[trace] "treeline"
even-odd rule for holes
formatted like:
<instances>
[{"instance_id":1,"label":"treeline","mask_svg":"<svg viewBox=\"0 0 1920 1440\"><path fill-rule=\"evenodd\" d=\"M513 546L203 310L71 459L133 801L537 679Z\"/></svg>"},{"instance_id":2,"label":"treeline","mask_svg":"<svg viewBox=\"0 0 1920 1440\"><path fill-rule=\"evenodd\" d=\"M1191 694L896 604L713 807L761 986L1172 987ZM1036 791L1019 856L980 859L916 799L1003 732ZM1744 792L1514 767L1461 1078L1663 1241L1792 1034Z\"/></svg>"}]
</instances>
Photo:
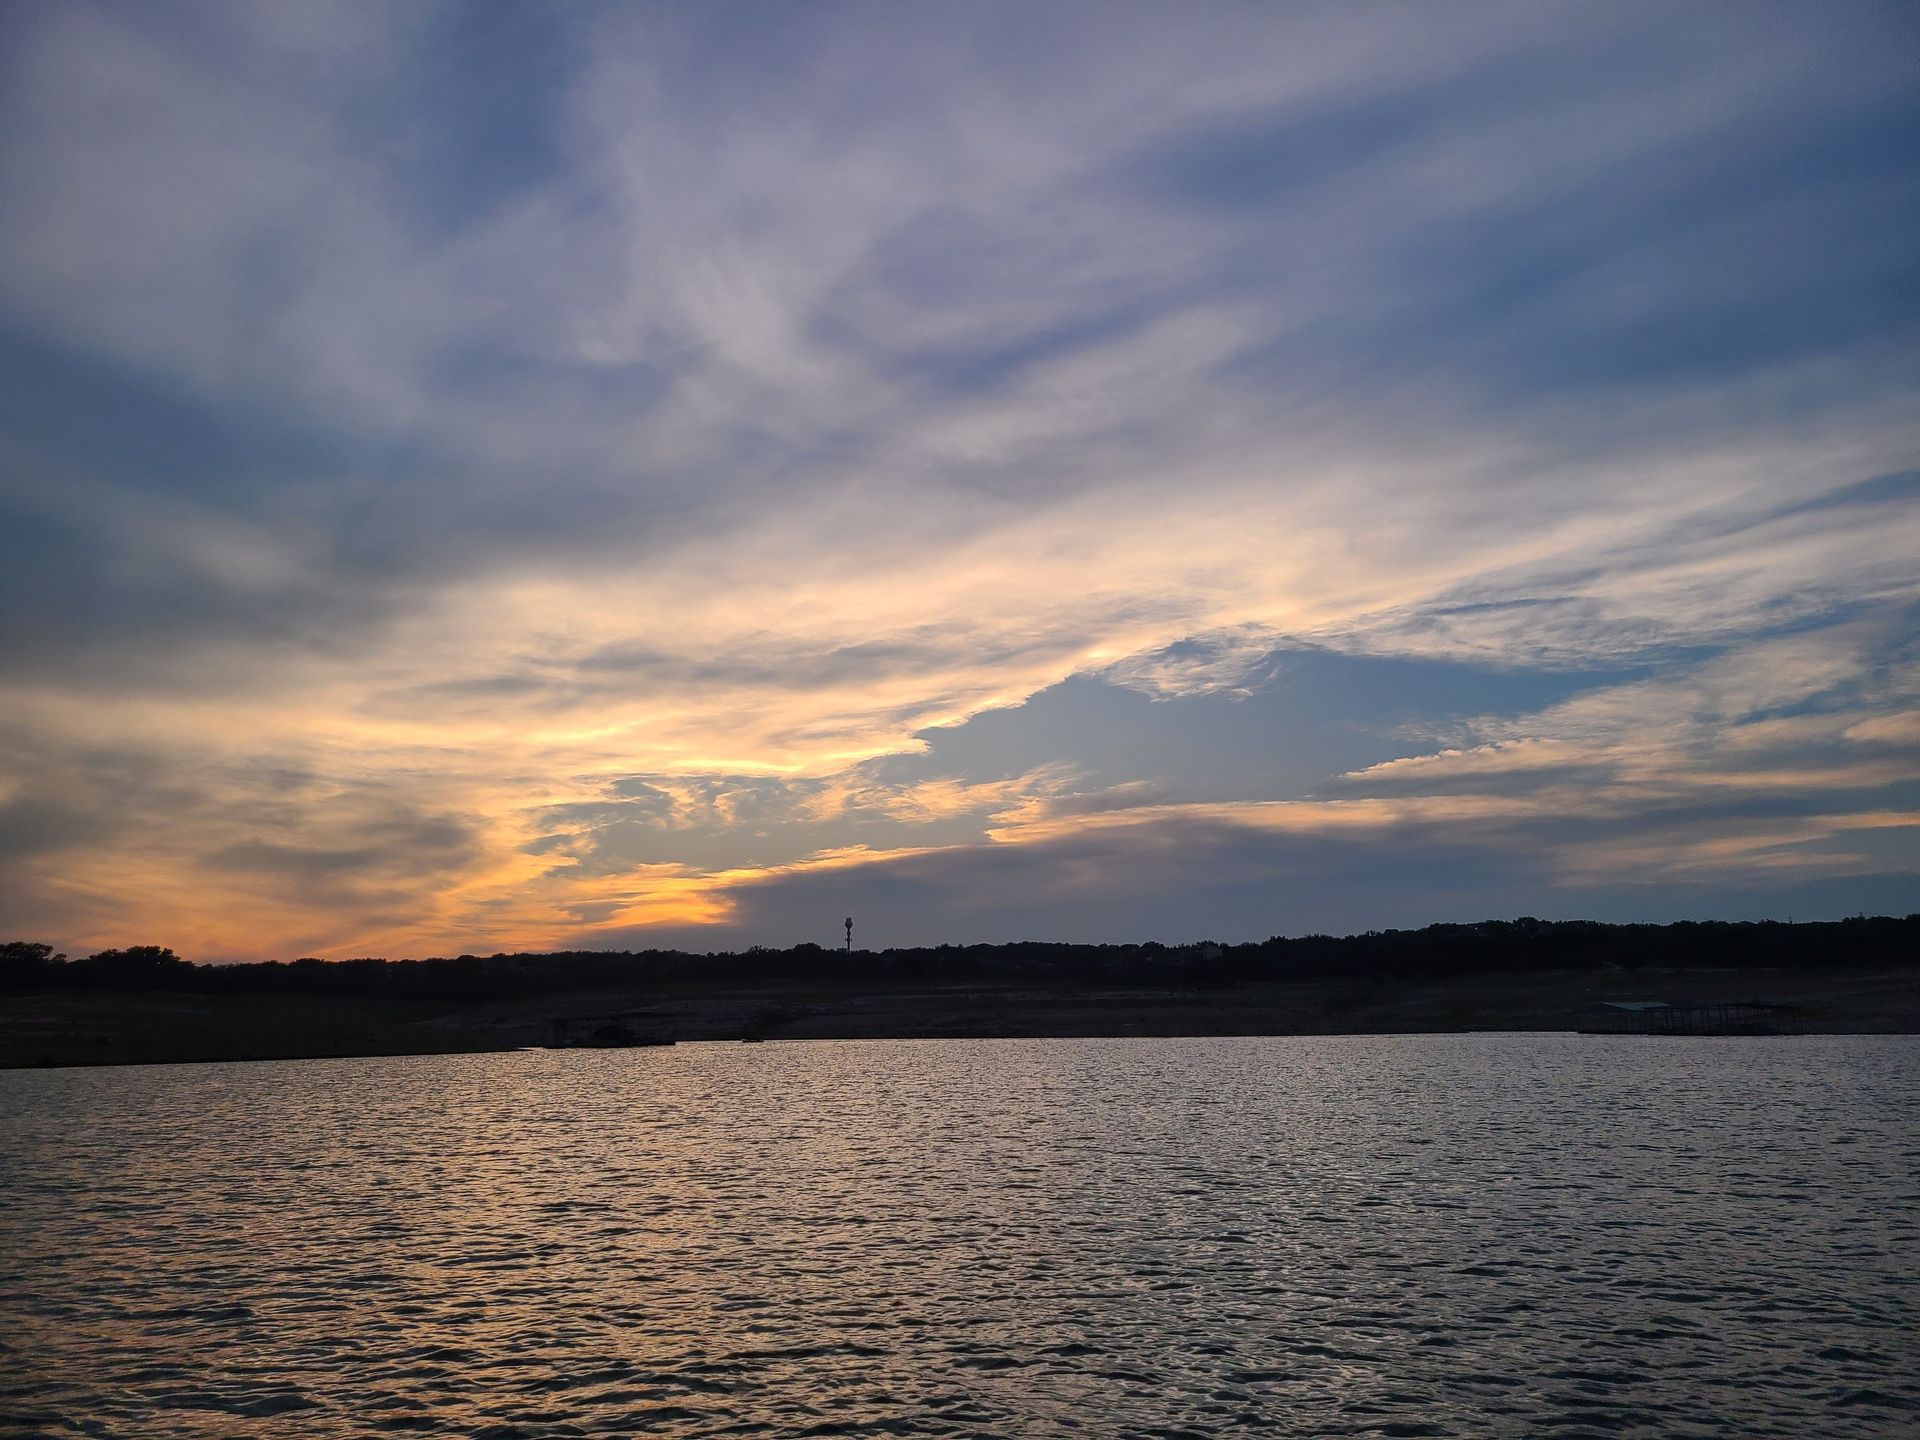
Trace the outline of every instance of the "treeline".
<instances>
[{"instance_id":1,"label":"treeline","mask_svg":"<svg viewBox=\"0 0 1920 1440\"><path fill-rule=\"evenodd\" d=\"M1523 919L1333 936L1277 937L1247 944L1103 945L1030 942L844 952L814 944L701 954L667 950L476 955L395 960L375 958L205 965L186 962L167 947L137 946L71 959L40 943L0 944L0 992L161 990L209 994L280 994L490 1000L613 986L985 981L1126 986L1225 988L1248 983L1335 978L1444 978L1537 971L1691 967L1756 970L1780 967L1869 968L1920 966L1920 915L1792 924L1773 922L1681 922L1665 926Z\"/></svg>"}]
</instances>

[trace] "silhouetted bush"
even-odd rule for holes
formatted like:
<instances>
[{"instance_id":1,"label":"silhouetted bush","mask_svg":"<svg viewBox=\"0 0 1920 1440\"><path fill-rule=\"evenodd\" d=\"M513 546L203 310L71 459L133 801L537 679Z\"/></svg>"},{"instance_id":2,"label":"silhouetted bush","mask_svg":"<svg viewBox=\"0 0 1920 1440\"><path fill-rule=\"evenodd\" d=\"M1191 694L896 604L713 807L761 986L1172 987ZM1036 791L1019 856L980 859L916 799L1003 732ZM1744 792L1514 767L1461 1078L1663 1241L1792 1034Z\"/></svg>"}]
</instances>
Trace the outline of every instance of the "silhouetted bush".
<instances>
[{"instance_id":1,"label":"silhouetted bush","mask_svg":"<svg viewBox=\"0 0 1920 1440\"><path fill-rule=\"evenodd\" d=\"M56 954L51 945L33 942L16 941L0 944L0 991L17 992L46 988L58 978L58 972L65 966L67 957L63 954Z\"/></svg>"},{"instance_id":2,"label":"silhouetted bush","mask_svg":"<svg viewBox=\"0 0 1920 1440\"><path fill-rule=\"evenodd\" d=\"M742 983L857 984L1002 983L1217 988L1253 983L1335 979L1380 982L1550 971L1680 967L1758 970L1787 966L1844 969L1920 966L1920 915L1809 923L1731 922L1619 925L1585 921L1497 920L1336 937L1313 935L1233 945L1087 945L1042 942L843 951L806 943L784 950L757 946L743 952L586 951L396 960L369 958L194 966L158 945L106 950L74 962L33 941L0 945L0 991L165 989L213 994L288 994L460 1001L499 1000L572 990L641 984L668 987Z\"/></svg>"}]
</instances>

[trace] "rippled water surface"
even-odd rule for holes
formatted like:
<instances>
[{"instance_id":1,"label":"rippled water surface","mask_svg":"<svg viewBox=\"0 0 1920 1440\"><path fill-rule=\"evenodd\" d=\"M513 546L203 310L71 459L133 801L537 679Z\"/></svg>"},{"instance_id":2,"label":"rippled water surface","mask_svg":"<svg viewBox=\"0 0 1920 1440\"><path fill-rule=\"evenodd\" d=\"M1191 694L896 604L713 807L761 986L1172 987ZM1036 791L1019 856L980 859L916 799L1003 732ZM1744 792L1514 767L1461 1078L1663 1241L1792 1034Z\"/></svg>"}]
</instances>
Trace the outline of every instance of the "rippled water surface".
<instances>
[{"instance_id":1,"label":"rippled water surface","mask_svg":"<svg viewBox=\"0 0 1920 1440\"><path fill-rule=\"evenodd\" d=\"M1453 1037L807 1043L0 1074L0 1419L11 1433L127 1436L575 1435L1891 1435L1920 1431L1914 1359L1920 1231L1920 1042L1910 1037L1733 1039Z\"/></svg>"}]
</instances>

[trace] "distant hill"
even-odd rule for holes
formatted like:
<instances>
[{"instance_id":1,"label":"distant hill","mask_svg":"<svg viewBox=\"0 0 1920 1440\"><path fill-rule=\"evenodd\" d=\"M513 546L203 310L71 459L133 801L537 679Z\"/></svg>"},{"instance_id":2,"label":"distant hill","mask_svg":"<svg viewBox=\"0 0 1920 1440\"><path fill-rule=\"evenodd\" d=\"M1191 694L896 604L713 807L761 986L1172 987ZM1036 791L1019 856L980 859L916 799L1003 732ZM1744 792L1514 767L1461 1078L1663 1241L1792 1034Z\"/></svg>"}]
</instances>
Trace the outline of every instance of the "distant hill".
<instances>
[{"instance_id":1,"label":"distant hill","mask_svg":"<svg viewBox=\"0 0 1920 1440\"><path fill-rule=\"evenodd\" d=\"M1333 936L1278 937L1244 944L1110 945L1035 942L842 951L813 944L700 954L676 950L551 952L391 960L382 958L203 965L188 963L164 946L136 946L70 959L42 943L0 944L0 992L160 990L211 995L303 995L480 1001L639 985L687 987L791 983L876 983L1009 982L1075 985L1215 988L1329 979L1396 978L1421 981L1538 972L1678 967L1725 970L1920 968L1920 915L1803 923L1702 921L1661 925L1515 919Z\"/></svg>"}]
</instances>

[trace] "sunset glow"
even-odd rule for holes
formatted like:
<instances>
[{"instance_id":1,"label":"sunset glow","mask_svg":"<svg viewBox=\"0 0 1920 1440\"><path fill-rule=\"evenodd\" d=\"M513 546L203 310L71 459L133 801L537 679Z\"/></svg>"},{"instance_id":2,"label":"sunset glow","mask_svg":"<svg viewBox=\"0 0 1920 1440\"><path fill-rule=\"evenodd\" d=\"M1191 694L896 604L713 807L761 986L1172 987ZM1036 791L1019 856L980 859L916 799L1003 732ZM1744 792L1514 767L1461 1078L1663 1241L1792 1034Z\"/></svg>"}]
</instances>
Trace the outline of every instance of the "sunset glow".
<instances>
[{"instance_id":1,"label":"sunset glow","mask_svg":"<svg viewBox=\"0 0 1920 1440\"><path fill-rule=\"evenodd\" d=\"M0 17L0 416L5 615L0 637L0 911L9 932L76 951L153 941L200 959L833 942L849 912L869 945L1020 939L1240 939L1519 913L1653 920L1920 910L1920 289L1920 107L1913 16L1897 8L1141 8L272 6L210 9L24 4Z\"/></svg>"}]
</instances>

